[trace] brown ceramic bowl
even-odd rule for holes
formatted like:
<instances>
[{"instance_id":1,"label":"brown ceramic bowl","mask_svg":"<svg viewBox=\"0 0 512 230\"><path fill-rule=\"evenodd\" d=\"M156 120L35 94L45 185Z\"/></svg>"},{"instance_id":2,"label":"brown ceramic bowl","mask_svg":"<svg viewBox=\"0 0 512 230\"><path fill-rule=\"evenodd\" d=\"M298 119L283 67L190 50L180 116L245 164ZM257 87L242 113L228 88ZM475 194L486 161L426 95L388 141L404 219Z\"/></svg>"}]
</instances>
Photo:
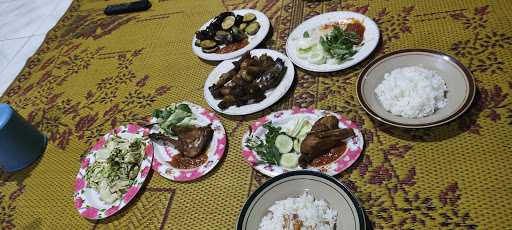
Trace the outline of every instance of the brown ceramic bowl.
<instances>
[{"instance_id":1,"label":"brown ceramic bowl","mask_svg":"<svg viewBox=\"0 0 512 230\"><path fill-rule=\"evenodd\" d=\"M357 199L346 186L333 177L327 175L322 173L313 171L302 170L300 171L294 171L282 174L272 178L259 187L249 198L246 202L240 213L237 225L237 230L257 230L261 219L268 213L268 209L277 201L286 199L290 197L296 197L302 195L306 190L317 199L323 199L328 203L329 207L337 210L338 216L336 223L337 229L354 230L366 229L366 222L364 212L360 204Z\"/></svg>"},{"instance_id":2,"label":"brown ceramic bowl","mask_svg":"<svg viewBox=\"0 0 512 230\"><path fill-rule=\"evenodd\" d=\"M366 66L359 76L357 84L357 94L359 102L368 113L376 119L389 125L406 128L425 128L440 125L452 121L466 111L470 106L474 98L476 90L475 82L473 77L469 70L461 63L451 56L438 51L423 49L406 49L393 52L379 57ZM448 89L446 94L448 101L447 106L438 110L433 114L429 116L420 118L407 118L395 115L385 110L379 101L374 91L377 86L382 82L386 73L390 73L393 69L420 65L423 67L434 71L441 76L446 83Z\"/></svg>"}]
</instances>

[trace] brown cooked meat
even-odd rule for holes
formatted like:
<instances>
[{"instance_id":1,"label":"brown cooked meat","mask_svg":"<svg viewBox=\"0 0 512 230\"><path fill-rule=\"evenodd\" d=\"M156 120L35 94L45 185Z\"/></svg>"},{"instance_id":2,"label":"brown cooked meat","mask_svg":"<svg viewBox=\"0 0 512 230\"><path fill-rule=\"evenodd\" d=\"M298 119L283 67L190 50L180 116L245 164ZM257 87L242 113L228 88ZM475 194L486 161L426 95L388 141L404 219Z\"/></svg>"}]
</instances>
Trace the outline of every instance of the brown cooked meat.
<instances>
[{"instance_id":1,"label":"brown cooked meat","mask_svg":"<svg viewBox=\"0 0 512 230\"><path fill-rule=\"evenodd\" d=\"M353 129L344 129L338 128L338 121L336 117L332 116L325 116L317 121L313 126L312 130L308 133L306 137L302 142L300 147L301 151L301 154L299 158L299 164L302 168L306 168L308 164L312 162L316 157L320 156L329 152L329 150L339 145L341 141L345 140L345 139L354 135Z\"/></svg>"},{"instance_id":2,"label":"brown cooked meat","mask_svg":"<svg viewBox=\"0 0 512 230\"><path fill-rule=\"evenodd\" d=\"M329 115L321 118L317 121L314 124L311 130L311 132L324 131L330 130L338 128L338 120L335 116Z\"/></svg>"},{"instance_id":3,"label":"brown cooked meat","mask_svg":"<svg viewBox=\"0 0 512 230\"><path fill-rule=\"evenodd\" d=\"M205 152L211 141L214 132L210 125L203 127L191 127L193 126L176 127L172 128L177 135L179 139L175 140L162 133L153 133L148 136L154 141L161 141L170 143L174 145L176 149L186 157L193 158Z\"/></svg>"},{"instance_id":4,"label":"brown cooked meat","mask_svg":"<svg viewBox=\"0 0 512 230\"><path fill-rule=\"evenodd\" d=\"M184 126L182 127L178 126L173 128L173 131L178 135L178 140L174 143L177 150L184 154L186 156L192 158L204 152L208 146L213 136L213 130L210 126L198 127L194 127Z\"/></svg>"}]
</instances>

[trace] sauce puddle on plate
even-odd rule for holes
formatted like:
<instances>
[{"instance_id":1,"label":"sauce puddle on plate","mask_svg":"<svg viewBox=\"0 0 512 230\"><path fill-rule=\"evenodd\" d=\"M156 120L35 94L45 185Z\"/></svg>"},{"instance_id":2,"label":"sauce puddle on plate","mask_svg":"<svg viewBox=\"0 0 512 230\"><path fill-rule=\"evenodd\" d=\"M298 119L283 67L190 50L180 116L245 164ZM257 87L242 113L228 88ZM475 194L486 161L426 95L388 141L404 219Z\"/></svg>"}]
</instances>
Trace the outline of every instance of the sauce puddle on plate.
<instances>
[{"instance_id":1,"label":"sauce puddle on plate","mask_svg":"<svg viewBox=\"0 0 512 230\"><path fill-rule=\"evenodd\" d=\"M346 149L346 145L347 144L343 143L342 144L336 147L331 149L328 154L324 154L314 159L310 164L310 166L316 167L320 167L331 163L335 161L341 157L344 153Z\"/></svg>"},{"instance_id":2,"label":"sauce puddle on plate","mask_svg":"<svg viewBox=\"0 0 512 230\"><path fill-rule=\"evenodd\" d=\"M171 161L169 161L170 165L175 168L180 169L190 169L198 167L202 165L207 161L208 157L205 153L201 154L193 158L191 158L187 157L180 153L172 157Z\"/></svg>"},{"instance_id":3,"label":"sauce puddle on plate","mask_svg":"<svg viewBox=\"0 0 512 230\"><path fill-rule=\"evenodd\" d=\"M220 49L217 53L219 53L221 54L233 52L242 48L248 45L249 43L247 39L244 39L244 40L237 42L229 44Z\"/></svg>"}]
</instances>

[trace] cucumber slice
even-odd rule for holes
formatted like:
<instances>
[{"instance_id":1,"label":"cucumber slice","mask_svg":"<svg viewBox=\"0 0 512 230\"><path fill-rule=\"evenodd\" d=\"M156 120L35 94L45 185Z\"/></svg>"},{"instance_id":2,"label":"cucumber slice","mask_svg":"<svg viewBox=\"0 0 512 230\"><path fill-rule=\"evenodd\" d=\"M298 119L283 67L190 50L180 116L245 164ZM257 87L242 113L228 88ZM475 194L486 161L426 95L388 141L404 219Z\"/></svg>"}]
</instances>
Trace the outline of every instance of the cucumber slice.
<instances>
[{"instance_id":1,"label":"cucumber slice","mask_svg":"<svg viewBox=\"0 0 512 230\"><path fill-rule=\"evenodd\" d=\"M293 148L296 153L300 153L300 147L302 140L296 139L295 139L293 144Z\"/></svg>"},{"instance_id":2,"label":"cucumber slice","mask_svg":"<svg viewBox=\"0 0 512 230\"><path fill-rule=\"evenodd\" d=\"M281 156L280 164L282 167L292 169L297 167L299 155L294 153L286 153Z\"/></svg>"},{"instance_id":3,"label":"cucumber slice","mask_svg":"<svg viewBox=\"0 0 512 230\"><path fill-rule=\"evenodd\" d=\"M294 138L298 138L300 136L304 136L312 129L312 125L309 121L304 118L300 118L295 124L295 126L294 126L287 131L287 134L292 137Z\"/></svg>"},{"instance_id":4,"label":"cucumber slice","mask_svg":"<svg viewBox=\"0 0 512 230\"><path fill-rule=\"evenodd\" d=\"M277 136L275 141L275 145L282 154L288 153L292 150L293 146L293 141L289 136L280 134L282 135Z\"/></svg>"},{"instance_id":5,"label":"cucumber slice","mask_svg":"<svg viewBox=\"0 0 512 230\"><path fill-rule=\"evenodd\" d=\"M316 65L325 64L327 59L327 58L323 53L319 52L315 52L313 51L310 56L308 61L313 64L318 64Z\"/></svg>"},{"instance_id":6,"label":"cucumber slice","mask_svg":"<svg viewBox=\"0 0 512 230\"><path fill-rule=\"evenodd\" d=\"M299 133L297 136L303 136L305 137L311 130L313 126L312 125L309 121L305 121L305 123L303 124Z\"/></svg>"}]
</instances>

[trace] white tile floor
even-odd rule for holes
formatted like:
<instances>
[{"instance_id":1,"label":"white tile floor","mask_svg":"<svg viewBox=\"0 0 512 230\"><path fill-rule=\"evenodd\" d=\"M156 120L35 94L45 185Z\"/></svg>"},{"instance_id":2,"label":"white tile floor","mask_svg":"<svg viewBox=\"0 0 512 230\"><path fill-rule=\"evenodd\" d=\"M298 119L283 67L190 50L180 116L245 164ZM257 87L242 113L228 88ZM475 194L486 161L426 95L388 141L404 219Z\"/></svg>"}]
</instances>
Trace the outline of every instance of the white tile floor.
<instances>
[{"instance_id":1,"label":"white tile floor","mask_svg":"<svg viewBox=\"0 0 512 230\"><path fill-rule=\"evenodd\" d=\"M4 93L7 88L23 68L28 58L34 54L43 42L47 32L53 27L64 14L73 0L0 0L0 96Z\"/></svg>"}]
</instances>

